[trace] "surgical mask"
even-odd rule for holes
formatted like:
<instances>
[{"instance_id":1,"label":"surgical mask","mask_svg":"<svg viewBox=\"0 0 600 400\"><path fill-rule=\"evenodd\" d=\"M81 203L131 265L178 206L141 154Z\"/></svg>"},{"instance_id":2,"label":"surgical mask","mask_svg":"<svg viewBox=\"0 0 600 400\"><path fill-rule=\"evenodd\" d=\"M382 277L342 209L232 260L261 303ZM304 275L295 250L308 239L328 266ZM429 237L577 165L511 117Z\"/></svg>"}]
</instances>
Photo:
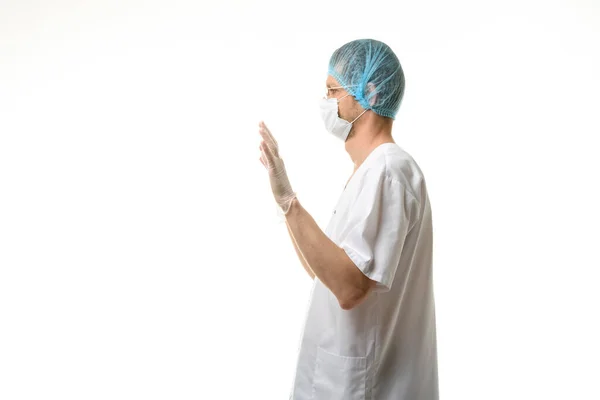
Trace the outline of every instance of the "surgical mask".
<instances>
[{"instance_id":1,"label":"surgical mask","mask_svg":"<svg viewBox=\"0 0 600 400\"><path fill-rule=\"evenodd\" d=\"M344 143L348 136L354 122L367 111L366 109L357 117L351 122L346 121L338 116L339 108L338 102L349 94L338 99L336 98L322 98L320 101L321 116L325 125L326 130L343 141Z\"/></svg>"}]
</instances>

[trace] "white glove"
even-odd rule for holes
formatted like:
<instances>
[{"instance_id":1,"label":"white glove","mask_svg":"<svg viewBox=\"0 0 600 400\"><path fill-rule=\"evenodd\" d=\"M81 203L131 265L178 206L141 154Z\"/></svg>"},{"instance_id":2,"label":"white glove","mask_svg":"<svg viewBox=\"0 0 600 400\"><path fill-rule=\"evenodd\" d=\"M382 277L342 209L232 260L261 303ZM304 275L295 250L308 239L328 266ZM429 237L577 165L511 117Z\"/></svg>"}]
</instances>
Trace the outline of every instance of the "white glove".
<instances>
[{"instance_id":1,"label":"white glove","mask_svg":"<svg viewBox=\"0 0 600 400\"><path fill-rule=\"evenodd\" d=\"M259 132L262 138L260 146L261 154L260 160L268 171L272 190L275 200L284 213L284 215L288 213L292 200L296 197L296 193L292 190L283 161L279 154L278 144L264 123L265 122L259 122Z\"/></svg>"}]
</instances>

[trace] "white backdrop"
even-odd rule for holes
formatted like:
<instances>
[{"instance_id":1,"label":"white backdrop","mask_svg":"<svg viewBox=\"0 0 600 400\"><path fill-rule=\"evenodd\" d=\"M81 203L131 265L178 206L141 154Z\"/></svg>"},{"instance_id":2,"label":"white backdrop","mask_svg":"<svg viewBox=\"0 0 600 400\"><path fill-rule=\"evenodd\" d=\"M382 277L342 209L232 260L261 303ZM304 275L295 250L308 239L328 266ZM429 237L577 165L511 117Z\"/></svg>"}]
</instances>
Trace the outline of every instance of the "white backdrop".
<instances>
[{"instance_id":1,"label":"white backdrop","mask_svg":"<svg viewBox=\"0 0 600 400\"><path fill-rule=\"evenodd\" d=\"M473 1L296 3L243 1L210 3L194 1L0 1L0 399L287 399L292 383L299 341L312 282L298 262L284 224L279 223L266 172L259 161L257 123L264 119L279 142L293 187L304 205L323 229L353 166L341 142L324 131L318 112L331 51L352 39L373 38L386 42L398 55L406 76L406 93L394 127L394 140L414 157L426 175L433 213L435 290L438 322L440 391L442 399L599 399L598 307L599 164L595 145L600 133L600 5L593 1Z\"/></svg>"}]
</instances>

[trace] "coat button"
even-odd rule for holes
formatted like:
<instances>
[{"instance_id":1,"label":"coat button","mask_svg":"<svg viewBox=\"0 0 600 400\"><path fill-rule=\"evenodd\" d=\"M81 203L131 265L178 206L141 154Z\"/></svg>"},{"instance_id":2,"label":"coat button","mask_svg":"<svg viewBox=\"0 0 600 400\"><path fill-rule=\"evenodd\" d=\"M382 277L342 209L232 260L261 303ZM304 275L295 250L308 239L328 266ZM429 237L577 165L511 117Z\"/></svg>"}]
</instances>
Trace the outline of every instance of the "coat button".
<instances>
[{"instance_id":1,"label":"coat button","mask_svg":"<svg viewBox=\"0 0 600 400\"><path fill-rule=\"evenodd\" d=\"M336 210L334 210L333 214L336 214Z\"/></svg>"}]
</instances>

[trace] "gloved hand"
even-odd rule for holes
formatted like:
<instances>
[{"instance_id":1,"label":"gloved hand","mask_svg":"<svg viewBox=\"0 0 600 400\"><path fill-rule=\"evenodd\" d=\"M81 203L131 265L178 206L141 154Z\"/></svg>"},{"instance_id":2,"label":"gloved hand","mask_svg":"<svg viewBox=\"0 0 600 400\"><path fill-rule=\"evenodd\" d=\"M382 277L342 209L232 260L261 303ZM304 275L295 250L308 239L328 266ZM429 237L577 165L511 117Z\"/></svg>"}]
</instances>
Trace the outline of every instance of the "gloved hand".
<instances>
[{"instance_id":1,"label":"gloved hand","mask_svg":"<svg viewBox=\"0 0 600 400\"><path fill-rule=\"evenodd\" d=\"M261 154L260 160L268 171L273 194L277 203L282 210L284 214L288 213L292 200L296 197L296 193L292 190L283 161L279 155L278 144L262 120L259 124L259 132L262 137L261 143L259 147Z\"/></svg>"}]
</instances>

